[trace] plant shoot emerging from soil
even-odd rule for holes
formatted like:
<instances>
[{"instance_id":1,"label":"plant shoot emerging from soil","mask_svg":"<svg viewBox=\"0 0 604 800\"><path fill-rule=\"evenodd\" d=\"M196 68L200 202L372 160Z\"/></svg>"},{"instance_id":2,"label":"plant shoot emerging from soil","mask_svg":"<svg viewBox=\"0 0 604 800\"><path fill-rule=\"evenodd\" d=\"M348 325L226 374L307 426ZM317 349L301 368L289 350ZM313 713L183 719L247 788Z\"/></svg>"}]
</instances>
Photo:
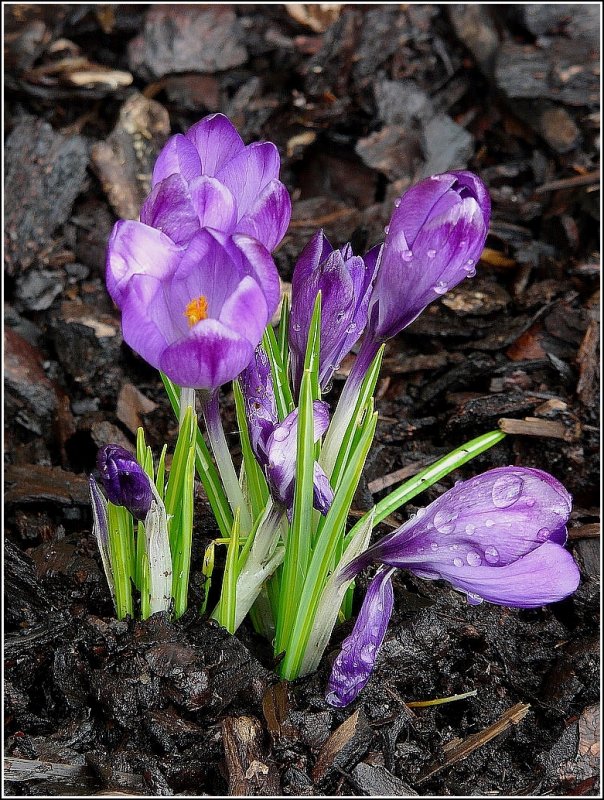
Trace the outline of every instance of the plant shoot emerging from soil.
<instances>
[{"instance_id":1,"label":"plant shoot emerging from soil","mask_svg":"<svg viewBox=\"0 0 604 800\"><path fill-rule=\"evenodd\" d=\"M94 527L117 616L146 616L163 609L179 616L186 610L192 537L194 473L201 479L221 535L208 549L203 567L208 587L212 576L215 544L227 547L220 594L211 616L233 633L248 614L255 629L272 641L281 676L290 680L317 668L337 619L351 616L354 577L369 565L378 564L353 630L334 664L327 695L328 703L343 707L355 698L371 674L393 607L392 574L405 568L425 580L442 579L466 594L469 601L529 608L560 600L577 589L578 567L564 547L572 499L556 479L540 470L517 467L495 469L458 484L389 535L370 544L371 532L384 518L443 477L502 440L504 433L492 430L463 445L395 489L349 530L349 511L378 422L373 397L386 341L409 325L428 305L475 272L490 224L490 199L479 177L464 170L435 175L409 188L397 202L383 240L361 257L347 244L334 248L318 230L300 254L293 275L291 305L283 297L277 329L270 322L281 301L279 276L271 254L287 232L291 210L289 195L279 179L279 152L271 142L245 145L227 117L215 113L168 141L155 163L151 190L137 221L119 221L114 227L107 254L107 288L121 312L124 341L160 373L180 428L167 480L165 446L156 464L140 428L136 458L113 444L99 453L99 468L109 503L91 478ZM219 388L232 382L242 454L239 470L234 465L220 418ZM328 397L333 376L342 360L359 341L359 352L337 403ZM198 425L195 400L199 399L209 448Z\"/></svg>"}]
</instances>

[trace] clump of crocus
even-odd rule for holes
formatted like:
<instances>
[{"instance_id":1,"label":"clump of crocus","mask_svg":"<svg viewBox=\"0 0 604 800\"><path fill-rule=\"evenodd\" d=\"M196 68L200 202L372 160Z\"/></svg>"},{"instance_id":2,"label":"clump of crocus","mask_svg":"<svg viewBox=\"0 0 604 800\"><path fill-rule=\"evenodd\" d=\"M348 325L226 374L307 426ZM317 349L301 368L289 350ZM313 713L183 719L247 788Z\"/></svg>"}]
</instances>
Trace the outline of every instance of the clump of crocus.
<instances>
[{"instance_id":1,"label":"clump of crocus","mask_svg":"<svg viewBox=\"0 0 604 800\"><path fill-rule=\"evenodd\" d=\"M279 277L270 253L285 233L290 215L289 195L278 179L279 155L273 143L256 143L246 147L229 121L220 114L203 119L184 135L176 135L167 142L155 165L152 192L141 211L141 221L120 221L115 225L108 247L106 276L108 291L121 310L124 340L142 357L180 386L212 390L236 377L245 368L279 302L280 288Z\"/></svg>"},{"instance_id":2,"label":"clump of crocus","mask_svg":"<svg viewBox=\"0 0 604 800\"><path fill-rule=\"evenodd\" d=\"M394 568L408 569L420 578L444 579L466 594L471 605L486 601L506 606L532 608L561 600L576 590L580 576L576 563L564 546L567 536L566 525L571 509L571 497L560 482L544 471L520 467L505 467L492 470L456 485L392 533L382 538L342 570L341 580L349 580L373 561L383 565L371 583L355 626L334 663L327 698L332 705L344 706L353 700L369 678L392 611L392 594L388 586Z\"/></svg>"},{"instance_id":3,"label":"clump of crocus","mask_svg":"<svg viewBox=\"0 0 604 800\"><path fill-rule=\"evenodd\" d=\"M118 506L122 506L128 509L135 519L144 521L150 509L153 495L149 479L132 454L119 445L109 444L100 448L97 455L97 467L109 501Z\"/></svg>"},{"instance_id":4,"label":"clump of crocus","mask_svg":"<svg viewBox=\"0 0 604 800\"><path fill-rule=\"evenodd\" d=\"M367 311L376 263L366 265L362 258L353 254L350 243L339 249L333 249L322 231L318 231L310 240L300 255L294 270L292 282L292 301L288 335L291 358L292 381L295 388L299 389L311 317L316 296L320 290L322 297L319 379L323 391L327 391L335 370L363 333L367 320Z\"/></svg>"},{"instance_id":5,"label":"clump of crocus","mask_svg":"<svg viewBox=\"0 0 604 800\"><path fill-rule=\"evenodd\" d=\"M298 409L294 409L281 423L278 419L270 366L266 352L259 346L251 363L242 374L240 380L245 401L250 439L257 461L263 469L273 498L286 509L291 520L294 498L296 459L297 450L296 445L298 418ZM333 493L327 477L319 464L314 462L314 481L313 504L324 516L332 505ZM329 423L329 409L327 404L316 400L313 404L314 441L318 440L327 430Z\"/></svg>"}]
</instances>

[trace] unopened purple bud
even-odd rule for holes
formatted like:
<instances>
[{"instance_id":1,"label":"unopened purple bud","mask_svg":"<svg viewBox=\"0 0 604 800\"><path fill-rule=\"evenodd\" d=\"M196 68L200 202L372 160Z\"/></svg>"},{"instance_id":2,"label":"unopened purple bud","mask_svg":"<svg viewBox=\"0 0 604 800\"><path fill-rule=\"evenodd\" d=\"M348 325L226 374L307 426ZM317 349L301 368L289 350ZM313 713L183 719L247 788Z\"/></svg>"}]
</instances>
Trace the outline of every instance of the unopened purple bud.
<instances>
[{"instance_id":1,"label":"unopened purple bud","mask_svg":"<svg viewBox=\"0 0 604 800\"><path fill-rule=\"evenodd\" d=\"M369 309L368 335L375 341L383 341L395 335L414 320L428 304L444 294L466 277L473 275L487 236L491 207L488 192L482 181L473 173L465 171L454 171L430 177L413 186L403 195L392 216L382 250L374 248L368 255L379 252L378 269Z\"/></svg>"},{"instance_id":2,"label":"unopened purple bud","mask_svg":"<svg viewBox=\"0 0 604 800\"><path fill-rule=\"evenodd\" d=\"M292 281L292 304L289 331L289 341L292 360L292 372L294 385L299 388L307 343L310 323L317 294L321 291L321 317L319 371L321 387L326 389L340 363L360 337L366 325L370 291L375 271L375 262L370 269L361 257L354 256L350 244L334 251L322 231L318 231L302 251L295 268Z\"/></svg>"},{"instance_id":3,"label":"unopened purple bud","mask_svg":"<svg viewBox=\"0 0 604 800\"><path fill-rule=\"evenodd\" d=\"M340 652L333 664L326 700L331 706L344 707L354 700L366 684L373 670L378 651L383 642L393 608L393 592L391 580L394 569L380 569L369 585L362 606L351 634L344 641Z\"/></svg>"},{"instance_id":4,"label":"unopened purple bud","mask_svg":"<svg viewBox=\"0 0 604 800\"><path fill-rule=\"evenodd\" d=\"M244 399L251 445L255 456L261 466L266 467L268 463L268 457L266 449L268 439L278 423L278 418L270 364L266 353L260 344L256 349L253 358L248 366L242 373L239 378Z\"/></svg>"},{"instance_id":5,"label":"unopened purple bud","mask_svg":"<svg viewBox=\"0 0 604 800\"><path fill-rule=\"evenodd\" d=\"M99 449L97 457L97 466L109 501L116 505L126 507L137 520L144 521L150 508L152 499L152 492L149 479L132 454L120 446L113 444L109 444Z\"/></svg>"}]
</instances>

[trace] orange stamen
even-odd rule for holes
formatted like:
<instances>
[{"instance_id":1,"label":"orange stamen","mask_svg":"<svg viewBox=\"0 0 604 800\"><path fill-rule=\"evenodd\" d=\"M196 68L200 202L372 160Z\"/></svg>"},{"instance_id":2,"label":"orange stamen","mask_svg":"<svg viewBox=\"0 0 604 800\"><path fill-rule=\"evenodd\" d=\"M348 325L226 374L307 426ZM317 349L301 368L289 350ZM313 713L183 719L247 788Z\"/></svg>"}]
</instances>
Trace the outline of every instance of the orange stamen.
<instances>
[{"instance_id":1,"label":"orange stamen","mask_svg":"<svg viewBox=\"0 0 604 800\"><path fill-rule=\"evenodd\" d=\"M202 295L190 301L185 310L184 313L188 321L189 326L191 327L198 323L198 322L207 318L208 302L205 296Z\"/></svg>"}]
</instances>

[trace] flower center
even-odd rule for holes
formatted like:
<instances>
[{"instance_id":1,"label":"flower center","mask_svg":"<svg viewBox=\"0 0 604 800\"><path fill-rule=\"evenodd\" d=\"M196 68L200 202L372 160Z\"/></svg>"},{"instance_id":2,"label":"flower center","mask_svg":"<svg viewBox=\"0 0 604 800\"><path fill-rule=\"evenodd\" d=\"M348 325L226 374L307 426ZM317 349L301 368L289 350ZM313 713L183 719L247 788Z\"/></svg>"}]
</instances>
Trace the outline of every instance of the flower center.
<instances>
[{"instance_id":1,"label":"flower center","mask_svg":"<svg viewBox=\"0 0 604 800\"><path fill-rule=\"evenodd\" d=\"M208 302L204 295L200 295L200 296L190 301L186 307L184 315L187 319L189 326L191 327L198 323L198 322L207 318Z\"/></svg>"}]
</instances>

